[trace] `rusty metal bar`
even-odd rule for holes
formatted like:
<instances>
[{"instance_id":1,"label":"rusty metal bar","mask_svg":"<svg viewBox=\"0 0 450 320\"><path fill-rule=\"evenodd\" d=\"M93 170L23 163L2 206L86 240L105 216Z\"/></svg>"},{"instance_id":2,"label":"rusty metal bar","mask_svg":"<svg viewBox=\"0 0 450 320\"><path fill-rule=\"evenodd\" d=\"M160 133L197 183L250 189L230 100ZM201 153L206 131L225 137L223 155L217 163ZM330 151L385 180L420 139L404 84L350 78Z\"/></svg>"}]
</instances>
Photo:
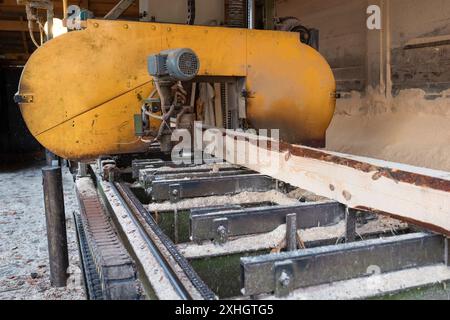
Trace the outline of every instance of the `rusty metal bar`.
<instances>
[{"instance_id":1,"label":"rusty metal bar","mask_svg":"<svg viewBox=\"0 0 450 320\"><path fill-rule=\"evenodd\" d=\"M372 275L374 271L384 273L439 264L443 263L444 238L438 235L418 233L382 239L364 241L325 247L253 257L241 258L241 284L245 295L256 295L274 292L286 287L291 291L297 289ZM286 296L286 291L281 293Z\"/></svg>"}]
</instances>

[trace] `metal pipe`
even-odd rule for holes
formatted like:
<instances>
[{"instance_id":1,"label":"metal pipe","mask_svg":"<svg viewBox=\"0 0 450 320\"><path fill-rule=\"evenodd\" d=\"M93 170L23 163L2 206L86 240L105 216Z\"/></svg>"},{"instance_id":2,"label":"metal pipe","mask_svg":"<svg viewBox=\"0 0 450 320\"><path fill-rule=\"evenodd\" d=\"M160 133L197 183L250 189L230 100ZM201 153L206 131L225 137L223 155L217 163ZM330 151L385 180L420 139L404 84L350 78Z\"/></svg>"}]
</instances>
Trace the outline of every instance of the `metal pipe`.
<instances>
[{"instance_id":1,"label":"metal pipe","mask_svg":"<svg viewBox=\"0 0 450 320\"><path fill-rule=\"evenodd\" d=\"M286 216L286 237L287 251L296 251L297 249L297 213L293 213Z\"/></svg>"},{"instance_id":2,"label":"metal pipe","mask_svg":"<svg viewBox=\"0 0 450 320\"><path fill-rule=\"evenodd\" d=\"M66 230L64 201L61 169L58 165L53 167L46 167L42 169L43 181L43 186L45 209L47 233L50 270L50 282L53 287L65 287L68 278L67 269L69 265L68 254L68 250Z\"/></svg>"},{"instance_id":3,"label":"metal pipe","mask_svg":"<svg viewBox=\"0 0 450 320\"><path fill-rule=\"evenodd\" d=\"M248 0L247 3L247 17L248 29L255 29L255 5L254 0Z\"/></svg>"},{"instance_id":4,"label":"metal pipe","mask_svg":"<svg viewBox=\"0 0 450 320\"><path fill-rule=\"evenodd\" d=\"M53 7L48 9L47 10L47 41L53 39L53 20L54 16L53 11Z\"/></svg>"},{"instance_id":5,"label":"metal pipe","mask_svg":"<svg viewBox=\"0 0 450 320\"><path fill-rule=\"evenodd\" d=\"M446 266L450 267L450 238L445 237L445 250L444 254L445 264Z\"/></svg>"},{"instance_id":6,"label":"metal pipe","mask_svg":"<svg viewBox=\"0 0 450 320\"><path fill-rule=\"evenodd\" d=\"M68 2L67 0L62 0L63 6L63 19L66 19L67 18Z\"/></svg>"}]
</instances>

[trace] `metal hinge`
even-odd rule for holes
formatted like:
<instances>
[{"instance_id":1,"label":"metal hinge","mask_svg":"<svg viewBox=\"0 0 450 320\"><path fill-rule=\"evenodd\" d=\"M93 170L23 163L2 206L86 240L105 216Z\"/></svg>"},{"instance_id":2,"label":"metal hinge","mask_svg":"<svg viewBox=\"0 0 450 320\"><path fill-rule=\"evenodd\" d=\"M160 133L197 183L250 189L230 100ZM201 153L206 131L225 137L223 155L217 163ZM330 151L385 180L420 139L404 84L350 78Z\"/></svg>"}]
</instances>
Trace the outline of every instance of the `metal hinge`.
<instances>
[{"instance_id":1,"label":"metal hinge","mask_svg":"<svg viewBox=\"0 0 450 320\"><path fill-rule=\"evenodd\" d=\"M14 96L14 102L17 103L33 103L34 99L33 95L26 94L22 94L16 93Z\"/></svg>"}]
</instances>

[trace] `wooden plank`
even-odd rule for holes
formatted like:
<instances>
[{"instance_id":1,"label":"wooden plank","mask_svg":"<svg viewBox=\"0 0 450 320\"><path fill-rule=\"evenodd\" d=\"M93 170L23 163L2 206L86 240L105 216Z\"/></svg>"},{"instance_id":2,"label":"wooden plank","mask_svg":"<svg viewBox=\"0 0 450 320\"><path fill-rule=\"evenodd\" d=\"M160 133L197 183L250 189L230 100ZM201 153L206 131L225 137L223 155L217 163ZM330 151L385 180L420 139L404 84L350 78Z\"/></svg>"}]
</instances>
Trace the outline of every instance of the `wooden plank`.
<instances>
[{"instance_id":1,"label":"wooden plank","mask_svg":"<svg viewBox=\"0 0 450 320\"><path fill-rule=\"evenodd\" d=\"M0 60L16 60L25 61L29 59L30 54L24 53L3 53L5 54L0 54Z\"/></svg>"},{"instance_id":2,"label":"wooden plank","mask_svg":"<svg viewBox=\"0 0 450 320\"><path fill-rule=\"evenodd\" d=\"M439 35L441 36L436 36L417 38L412 39L407 42L404 47L405 49L420 48L427 47L431 47L443 45L449 45L450 43L450 35Z\"/></svg>"},{"instance_id":3,"label":"wooden plank","mask_svg":"<svg viewBox=\"0 0 450 320\"><path fill-rule=\"evenodd\" d=\"M118 2L116 6L109 11L104 17L104 19L109 20L115 20L119 18L134 2L136 0L122 0Z\"/></svg>"},{"instance_id":4,"label":"wooden plank","mask_svg":"<svg viewBox=\"0 0 450 320\"><path fill-rule=\"evenodd\" d=\"M0 30L3 31L28 31L28 25L26 21L3 20L2 20L0 20Z\"/></svg>"},{"instance_id":5,"label":"wooden plank","mask_svg":"<svg viewBox=\"0 0 450 320\"><path fill-rule=\"evenodd\" d=\"M449 87L448 82L450 82L450 45L442 45L438 47L418 47L409 49L397 48L392 50L392 80L395 91L411 88L417 88L422 89L428 93L432 92L435 93L447 90Z\"/></svg>"},{"instance_id":6,"label":"wooden plank","mask_svg":"<svg viewBox=\"0 0 450 320\"><path fill-rule=\"evenodd\" d=\"M450 235L450 173L372 159L368 158L336 153L312 148L268 141L266 146L257 142L257 137L248 134L230 133L224 137L224 145L227 146L226 161L244 166L300 188L306 189L319 195L339 202L357 210L373 211L400 219L446 235ZM249 155L259 155L258 161L241 162L243 152L249 159ZM245 145L246 151L236 149L236 137L244 141L238 142L241 146ZM231 152L229 147L233 143L235 147ZM216 156L220 156L215 149Z\"/></svg>"}]
</instances>

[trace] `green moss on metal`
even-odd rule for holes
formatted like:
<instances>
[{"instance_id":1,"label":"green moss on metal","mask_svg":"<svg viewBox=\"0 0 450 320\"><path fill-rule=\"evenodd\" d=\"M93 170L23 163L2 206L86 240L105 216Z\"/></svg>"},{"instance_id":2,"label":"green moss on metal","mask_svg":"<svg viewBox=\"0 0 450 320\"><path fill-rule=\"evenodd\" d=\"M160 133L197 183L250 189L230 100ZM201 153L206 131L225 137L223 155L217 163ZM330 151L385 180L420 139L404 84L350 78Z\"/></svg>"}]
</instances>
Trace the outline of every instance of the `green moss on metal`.
<instances>
[{"instance_id":1,"label":"green moss on metal","mask_svg":"<svg viewBox=\"0 0 450 320\"><path fill-rule=\"evenodd\" d=\"M208 258L192 259L189 261L197 273L210 288L222 299L241 296L240 265L240 258L243 257L263 255L267 254L271 251L269 250L256 251L258 252L242 253Z\"/></svg>"},{"instance_id":2,"label":"green moss on metal","mask_svg":"<svg viewBox=\"0 0 450 320\"><path fill-rule=\"evenodd\" d=\"M175 220L174 218L175 214L173 211L167 212L162 212L157 215L153 214L153 216L162 230L163 230L166 235L169 236L174 243L185 243L190 241L190 213L189 209L184 211L178 211L178 221L177 223L178 241L176 241L175 232Z\"/></svg>"},{"instance_id":3,"label":"green moss on metal","mask_svg":"<svg viewBox=\"0 0 450 320\"><path fill-rule=\"evenodd\" d=\"M377 297L370 300L450 300L450 280L449 282L432 285L423 287L406 290L395 294L388 295Z\"/></svg>"}]
</instances>

